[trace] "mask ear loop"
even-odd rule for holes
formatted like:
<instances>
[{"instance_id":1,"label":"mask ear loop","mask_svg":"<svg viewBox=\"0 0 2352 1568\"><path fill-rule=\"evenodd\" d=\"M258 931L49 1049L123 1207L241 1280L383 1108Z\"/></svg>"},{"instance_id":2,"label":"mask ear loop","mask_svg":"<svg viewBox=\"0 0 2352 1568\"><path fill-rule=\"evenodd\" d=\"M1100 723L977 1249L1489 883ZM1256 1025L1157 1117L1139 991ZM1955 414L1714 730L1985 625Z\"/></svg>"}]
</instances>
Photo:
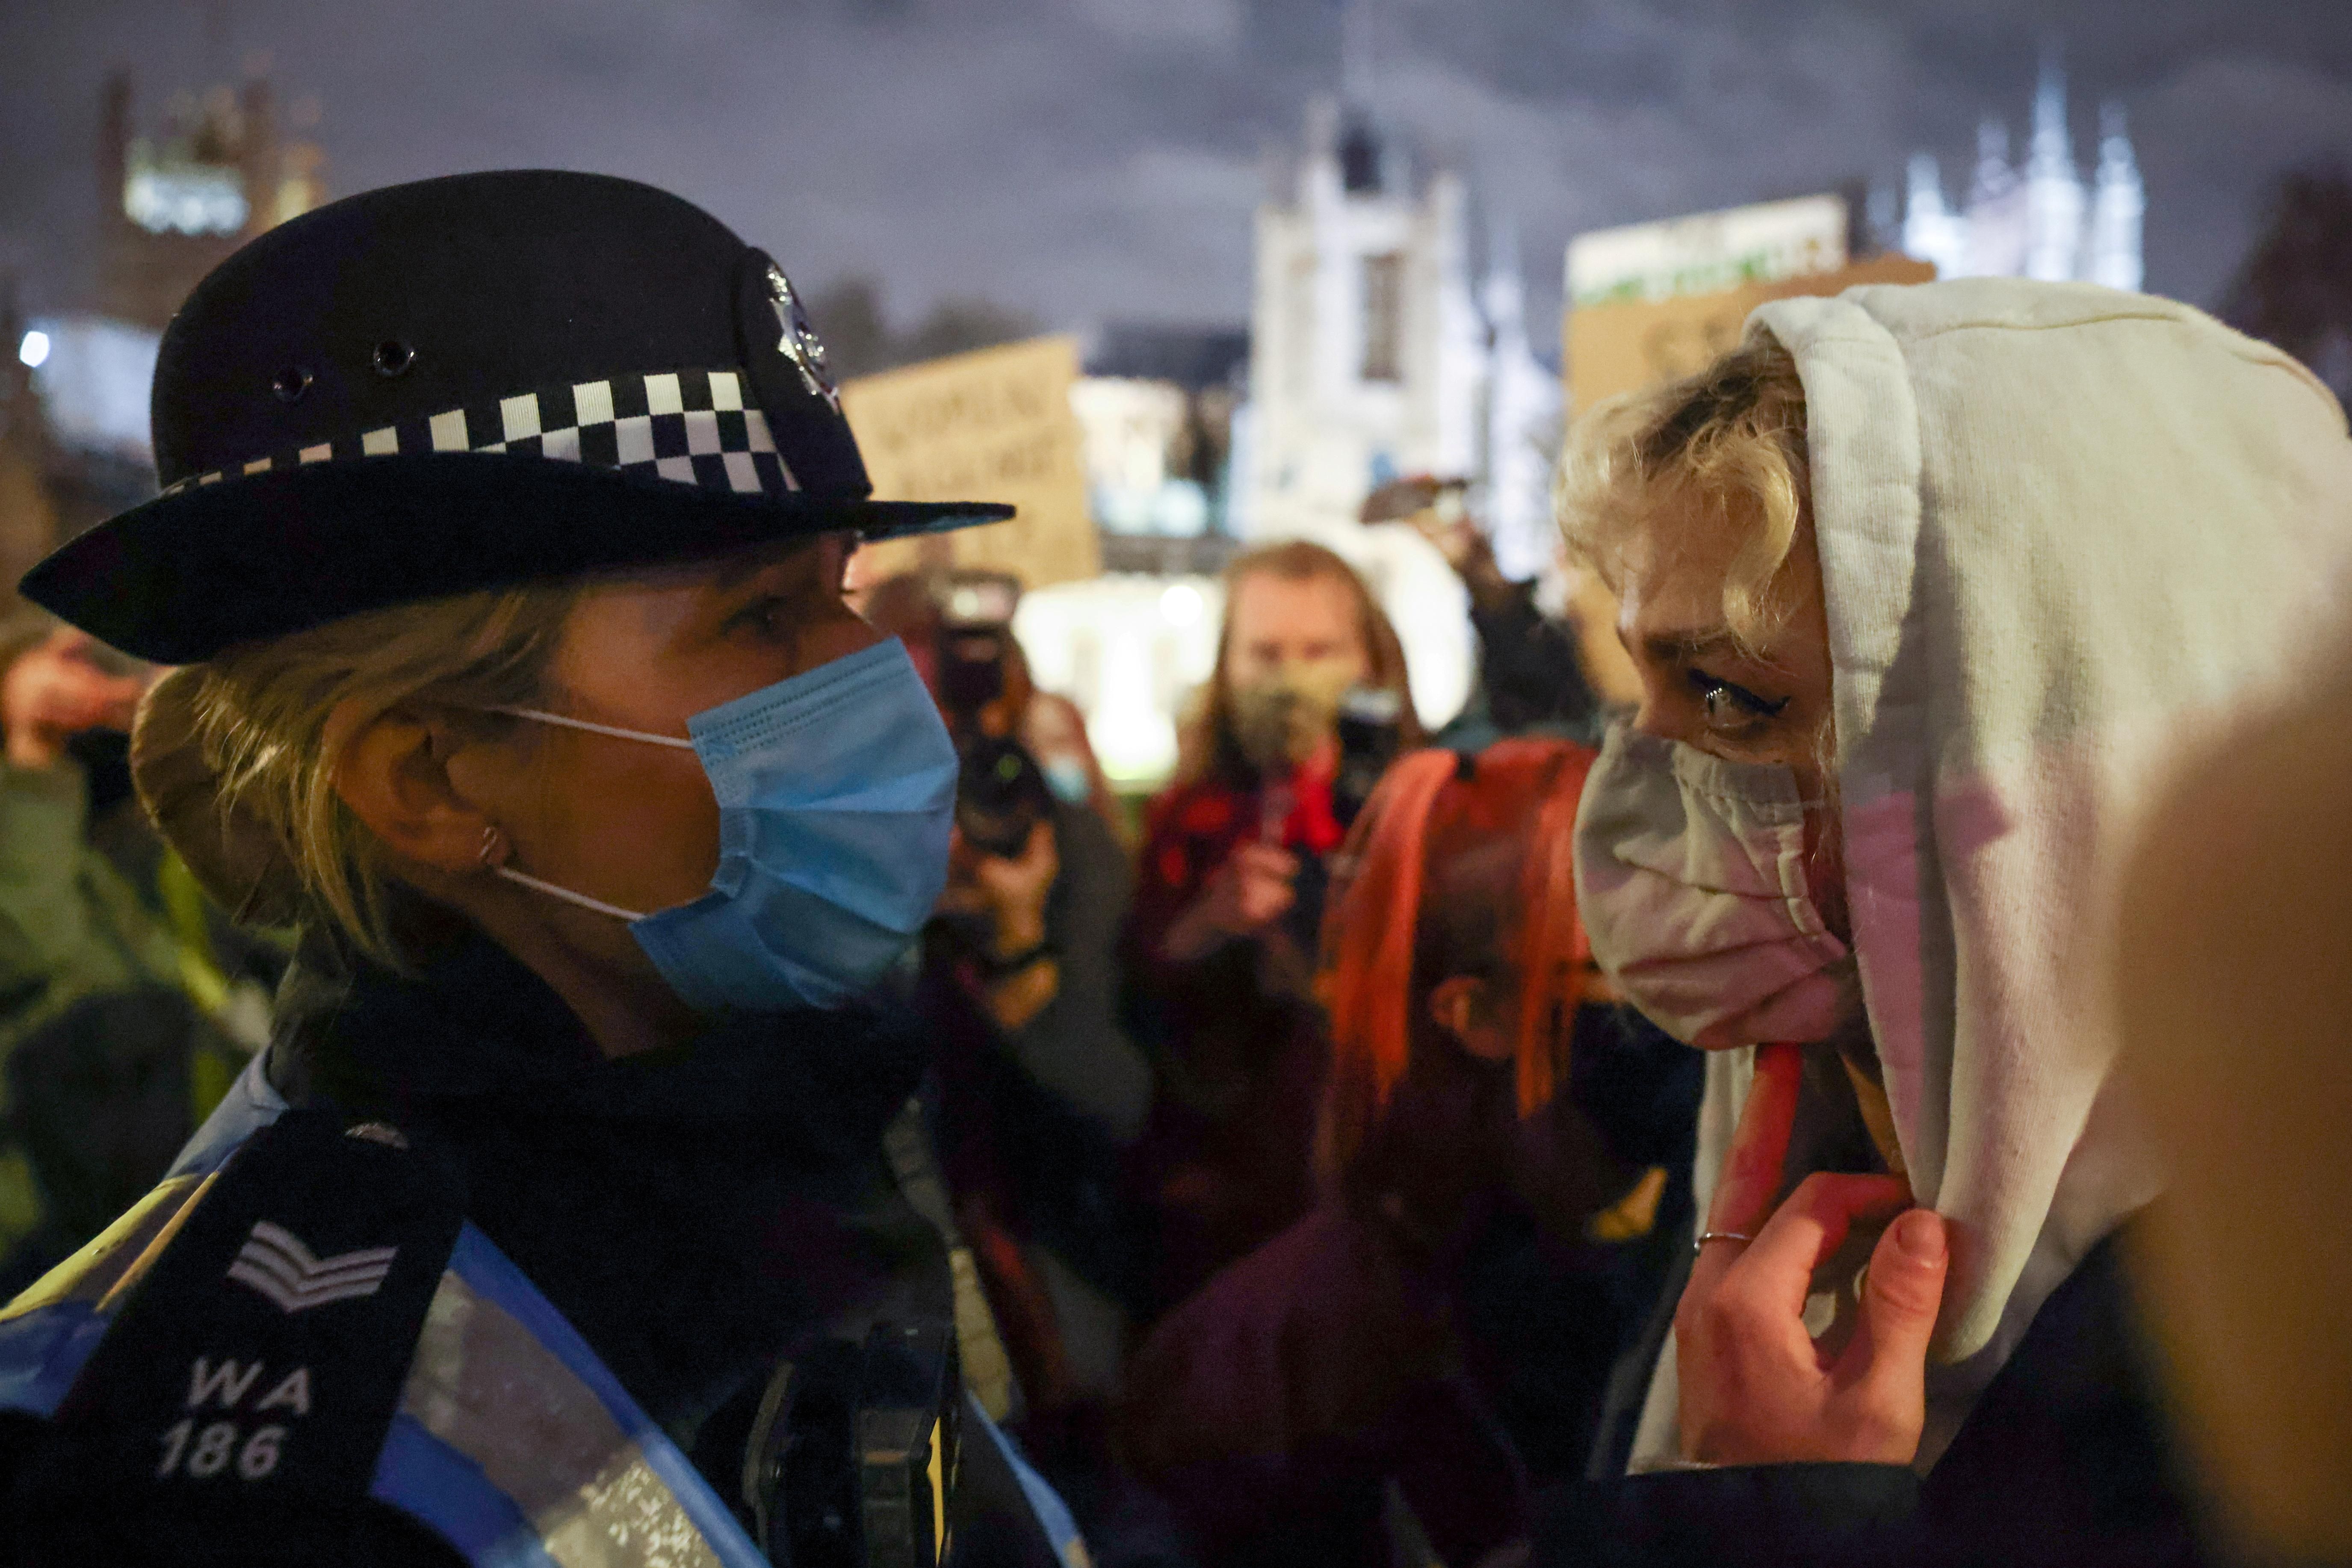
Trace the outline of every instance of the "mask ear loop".
<instances>
[{"instance_id":1,"label":"mask ear loop","mask_svg":"<svg viewBox=\"0 0 2352 1568\"><path fill-rule=\"evenodd\" d=\"M492 859L500 837L495 826L486 827L481 848L481 863L495 875L550 897L608 917L630 922L648 918L644 912L628 910L525 874ZM696 750L693 741L687 739L612 726L530 708L499 705L483 710L527 719L593 733L688 751Z\"/></svg>"},{"instance_id":2,"label":"mask ear loop","mask_svg":"<svg viewBox=\"0 0 2352 1568\"><path fill-rule=\"evenodd\" d=\"M632 923L646 918L646 914L606 902L513 869L501 862L499 853L503 840L496 826L486 826L479 851L481 865L492 874L541 893L603 915Z\"/></svg>"},{"instance_id":3,"label":"mask ear loop","mask_svg":"<svg viewBox=\"0 0 2352 1568\"><path fill-rule=\"evenodd\" d=\"M693 740L603 724L564 715L518 706L496 706L482 710L530 720L597 734L691 751L696 748Z\"/></svg>"}]
</instances>

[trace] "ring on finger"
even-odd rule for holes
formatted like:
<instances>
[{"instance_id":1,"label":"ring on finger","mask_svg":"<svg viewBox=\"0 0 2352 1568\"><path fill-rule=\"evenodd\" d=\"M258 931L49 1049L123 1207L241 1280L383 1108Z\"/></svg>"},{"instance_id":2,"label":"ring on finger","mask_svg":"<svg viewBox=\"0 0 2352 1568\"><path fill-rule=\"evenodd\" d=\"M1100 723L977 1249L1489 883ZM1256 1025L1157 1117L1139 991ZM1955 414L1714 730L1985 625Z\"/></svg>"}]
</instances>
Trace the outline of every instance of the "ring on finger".
<instances>
[{"instance_id":1,"label":"ring on finger","mask_svg":"<svg viewBox=\"0 0 2352 1568\"><path fill-rule=\"evenodd\" d=\"M1699 1254L1707 1243L1715 1241L1735 1241L1750 1244L1755 1238L1748 1234L1731 1231L1708 1230L1698 1234L1693 1244L1694 1255Z\"/></svg>"}]
</instances>

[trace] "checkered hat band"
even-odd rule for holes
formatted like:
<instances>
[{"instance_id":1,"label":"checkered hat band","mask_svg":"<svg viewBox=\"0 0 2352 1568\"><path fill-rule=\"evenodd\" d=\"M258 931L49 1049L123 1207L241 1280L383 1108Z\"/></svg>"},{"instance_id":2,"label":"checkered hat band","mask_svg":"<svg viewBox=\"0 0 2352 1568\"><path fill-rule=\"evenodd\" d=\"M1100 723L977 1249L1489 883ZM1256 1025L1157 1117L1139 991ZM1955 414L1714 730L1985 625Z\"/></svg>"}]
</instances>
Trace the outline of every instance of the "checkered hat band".
<instances>
[{"instance_id":1,"label":"checkered hat band","mask_svg":"<svg viewBox=\"0 0 2352 1568\"><path fill-rule=\"evenodd\" d=\"M720 491L782 496L801 487L778 451L763 413L746 400L743 376L733 370L688 370L557 385L369 430L179 479L163 489L170 494L240 477L362 457L436 452L509 453L635 472Z\"/></svg>"}]
</instances>

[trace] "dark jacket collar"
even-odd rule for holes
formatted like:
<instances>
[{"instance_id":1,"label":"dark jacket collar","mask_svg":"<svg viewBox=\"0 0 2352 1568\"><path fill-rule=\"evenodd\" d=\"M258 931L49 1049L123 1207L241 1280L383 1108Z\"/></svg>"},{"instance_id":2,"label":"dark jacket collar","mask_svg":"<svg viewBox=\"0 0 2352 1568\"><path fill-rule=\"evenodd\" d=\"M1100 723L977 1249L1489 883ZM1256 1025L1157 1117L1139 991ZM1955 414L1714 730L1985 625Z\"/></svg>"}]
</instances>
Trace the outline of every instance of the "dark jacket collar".
<instances>
[{"instance_id":1,"label":"dark jacket collar","mask_svg":"<svg viewBox=\"0 0 2352 1568\"><path fill-rule=\"evenodd\" d=\"M605 1059L572 1011L540 976L470 927L433 943L407 973L394 972L316 931L306 935L280 991L268 1068L272 1082L294 1103L331 1102L352 1114L403 1116L438 1100L491 1101L516 1114L684 1120L788 1117L822 1142L867 1143L905 1103L925 1066L922 1037L901 1011L872 1007L740 1016L719 1021L689 1046L615 1060Z\"/></svg>"}]
</instances>

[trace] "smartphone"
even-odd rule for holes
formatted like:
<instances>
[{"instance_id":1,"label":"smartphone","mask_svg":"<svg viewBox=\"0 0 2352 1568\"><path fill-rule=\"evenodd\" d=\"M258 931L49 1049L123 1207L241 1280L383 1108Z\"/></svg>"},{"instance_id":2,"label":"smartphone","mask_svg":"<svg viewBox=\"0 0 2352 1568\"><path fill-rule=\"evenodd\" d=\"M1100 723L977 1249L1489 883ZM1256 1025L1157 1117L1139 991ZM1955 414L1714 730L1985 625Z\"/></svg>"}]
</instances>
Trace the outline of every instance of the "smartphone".
<instances>
[{"instance_id":1,"label":"smartphone","mask_svg":"<svg viewBox=\"0 0 2352 1568\"><path fill-rule=\"evenodd\" d=\"M1336 724L1340 757L1333 790L1333 815L1343 828L1351 826L1402 747L1402 703L1396 694L1381 689L1360 686L1351 689L1341 700Z\"/></svg>"}]
</instances>

